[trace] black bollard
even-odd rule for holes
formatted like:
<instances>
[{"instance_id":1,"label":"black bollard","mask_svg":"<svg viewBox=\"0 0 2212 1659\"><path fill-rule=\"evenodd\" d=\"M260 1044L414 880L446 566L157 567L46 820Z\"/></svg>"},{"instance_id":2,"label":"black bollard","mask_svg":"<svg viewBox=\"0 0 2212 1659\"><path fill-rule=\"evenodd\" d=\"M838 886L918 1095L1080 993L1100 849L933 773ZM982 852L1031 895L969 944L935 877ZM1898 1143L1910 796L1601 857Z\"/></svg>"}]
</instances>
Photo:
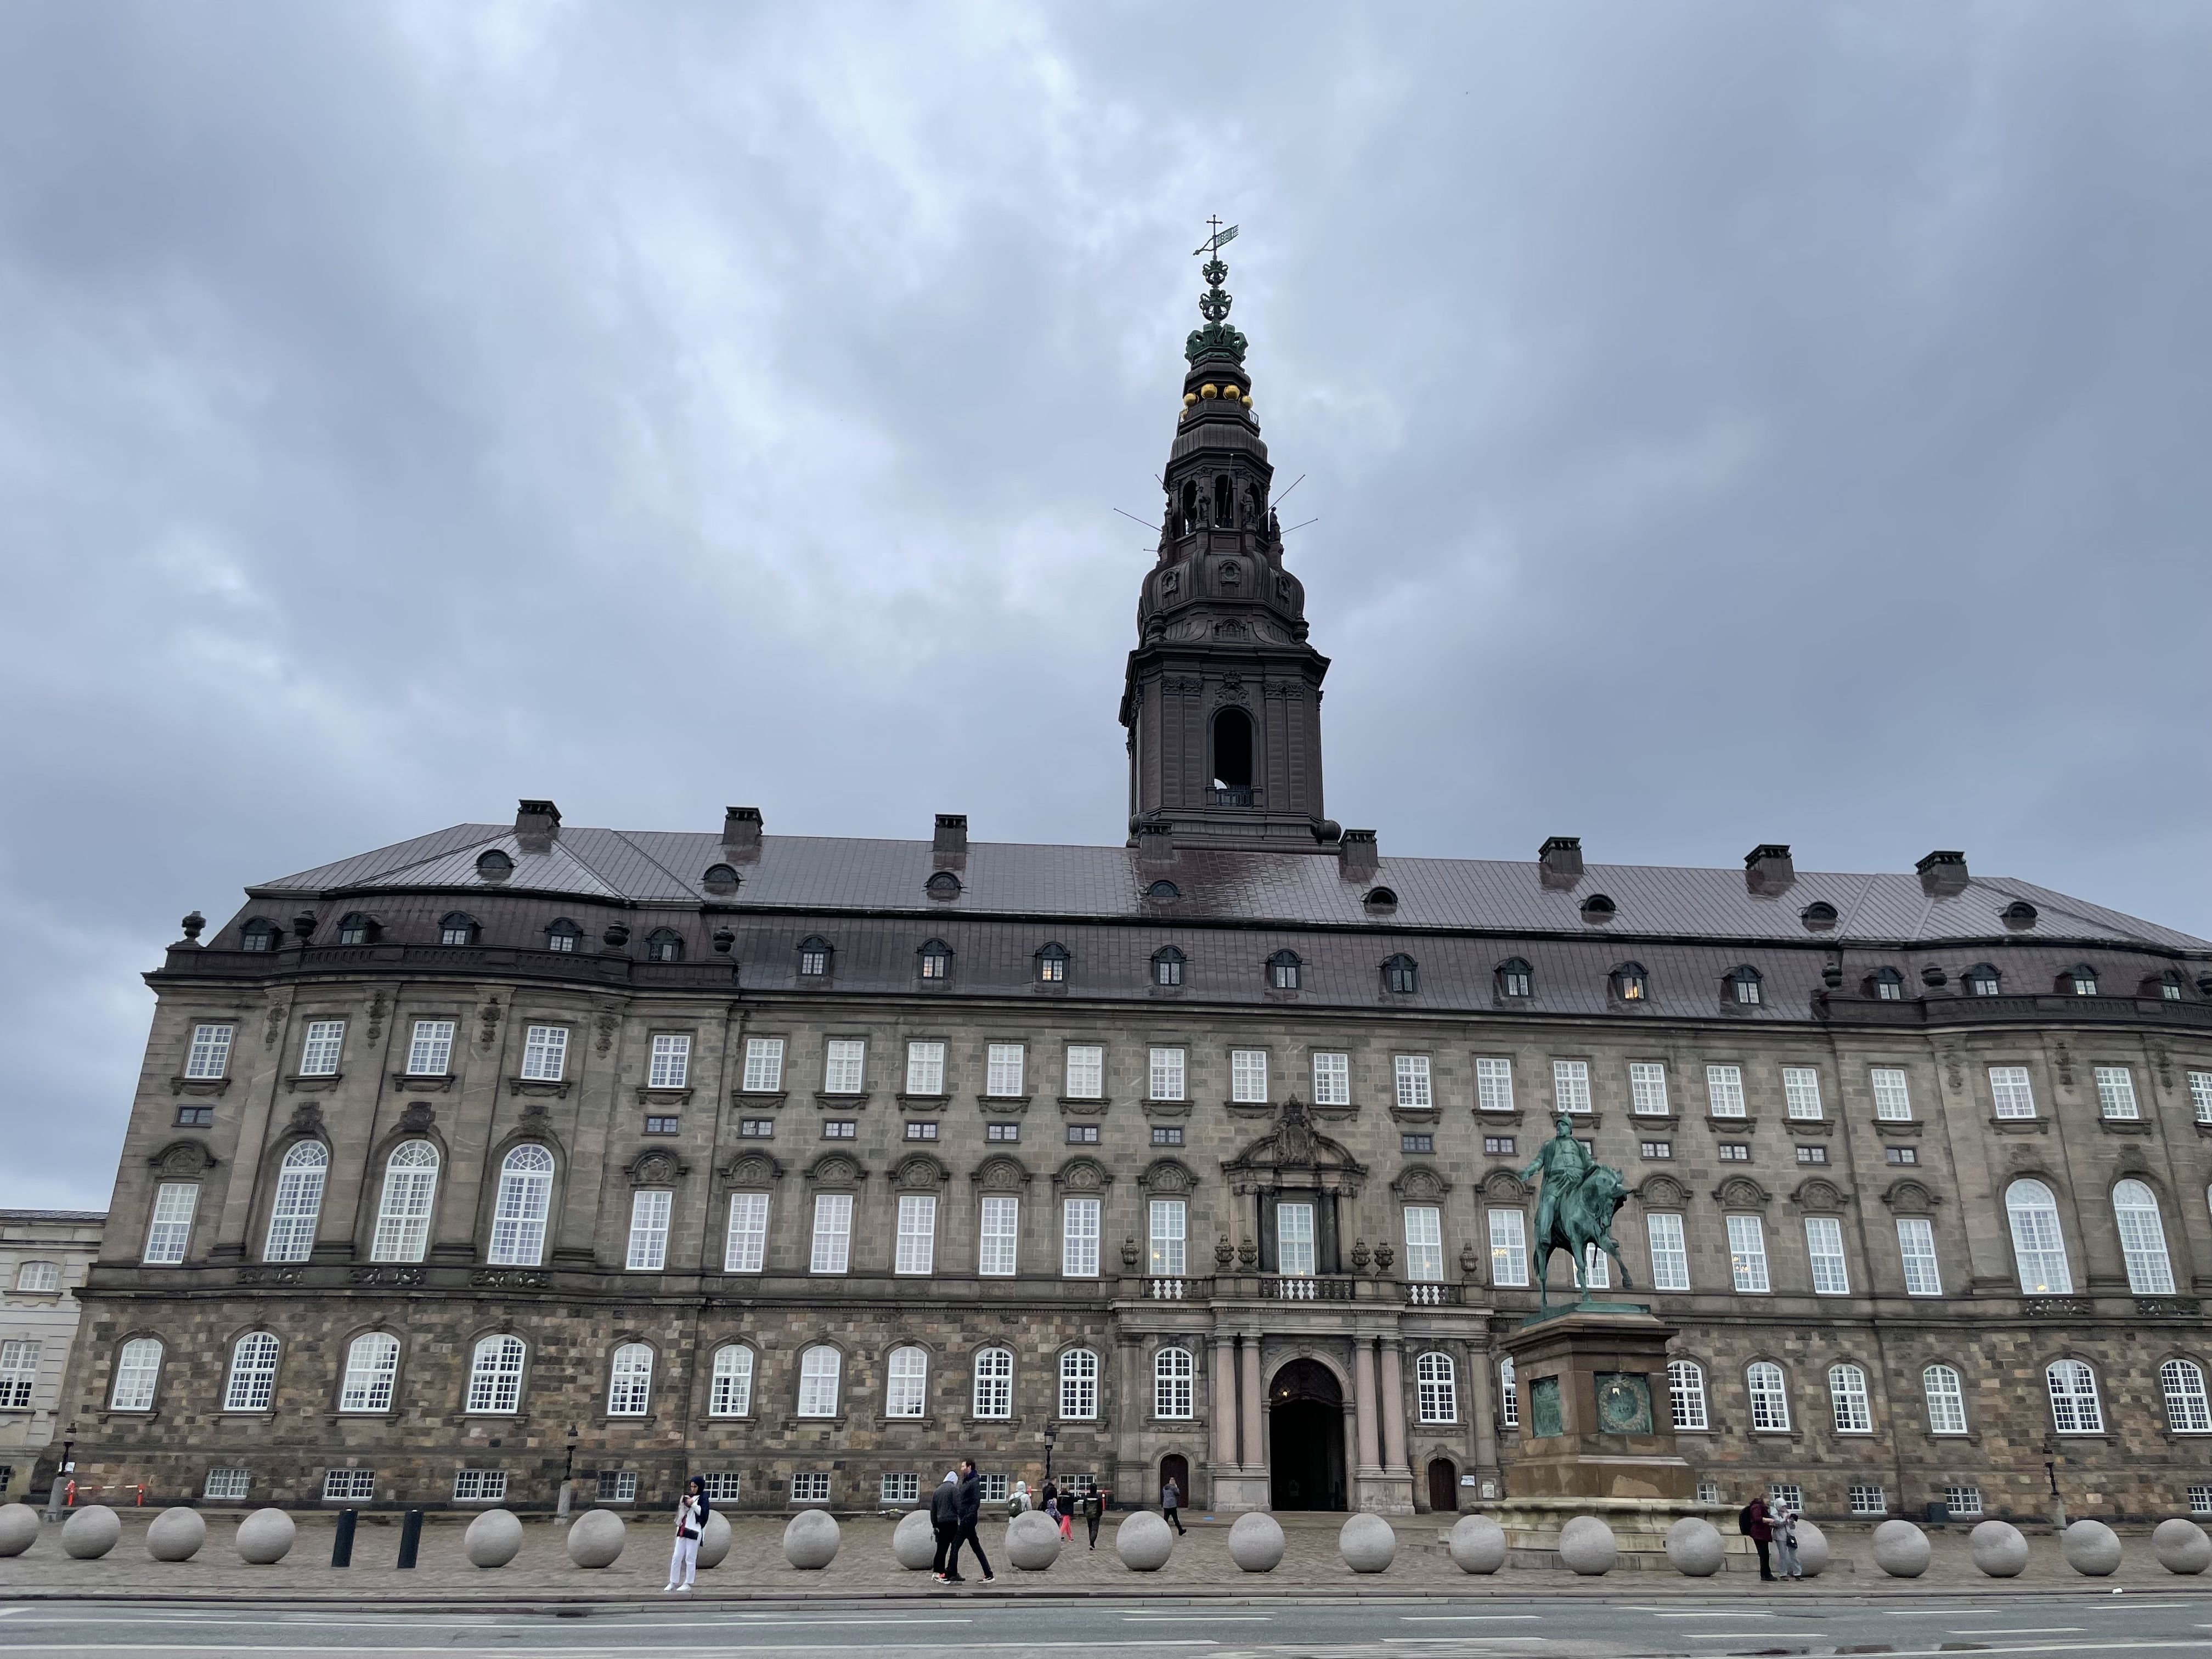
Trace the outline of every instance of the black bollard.
<instances>
[{"instance_id":1,"label":"black bollard","mask_svg":"<svg viewBox=\"0 0 2212 1659\"><path fill-rule=\"evenodd\" d=\"M405 1511L397 1565L398 1569L404 1570L416 1568L424 1512L419 1508L410 1508Z\"/></svg>"},{"instance_id":2,"label":"black bollard","mask_svg":"<svg viewBox=\"0 0 2212 1659\"><path fill-rule=\"evenodd\" d=\"M349 1507L341 1510L337 1516L331 1564L333 1568L349 1568L357 1518L357 1510Z\"/></svg>"}]
</instances>

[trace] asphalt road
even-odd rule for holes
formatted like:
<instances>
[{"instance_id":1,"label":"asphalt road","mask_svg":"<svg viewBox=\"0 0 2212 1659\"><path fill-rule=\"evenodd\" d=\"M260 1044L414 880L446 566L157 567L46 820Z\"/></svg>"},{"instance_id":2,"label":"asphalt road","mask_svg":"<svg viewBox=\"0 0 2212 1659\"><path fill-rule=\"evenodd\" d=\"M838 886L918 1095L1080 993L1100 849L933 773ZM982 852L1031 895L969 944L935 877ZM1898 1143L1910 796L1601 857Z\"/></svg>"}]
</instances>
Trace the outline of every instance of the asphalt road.
<instances>
[{"instance_id":1,"label":"asphalt road","mask_svg":"<svg viewBox=\"0 0 2212 1659\"><path fill-rule=\"evenodd\" d=\"M0 1650L22 1659L246 1656L409 1659L438 1654L553 1653L563 1659L625 1659L638 1653L864 1651L872 1659L898 1659L954 1651L1160 1654L1160 1659L1264 1659L1396 1652L1410 1659L1624 1659L1628 1656L1875 1653L1922 1656L1973 1650L2017 1655L2212 1653L2212 1596L1930 1597L1917 1605L1798 1597L1794 1592L1769 1610L1730 1602L1545 1601L1218 1601L1174 1606L1138 1598L1053 1604L987 1602L979 1596L913 1607L816 1605L745 1611L670 1604L574 1614L103 1606L83 1603L0 1603Z\"/></svg>"}]
</instances>

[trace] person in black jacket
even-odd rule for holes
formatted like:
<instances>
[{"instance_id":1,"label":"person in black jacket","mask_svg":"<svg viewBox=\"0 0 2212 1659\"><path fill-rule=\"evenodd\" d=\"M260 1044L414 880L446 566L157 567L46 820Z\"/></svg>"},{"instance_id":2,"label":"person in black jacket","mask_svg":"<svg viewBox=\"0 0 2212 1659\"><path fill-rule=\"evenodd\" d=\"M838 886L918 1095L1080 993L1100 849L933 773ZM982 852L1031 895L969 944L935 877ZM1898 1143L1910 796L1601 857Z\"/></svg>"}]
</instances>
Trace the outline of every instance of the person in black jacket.
<instances>
[{"instance_id":1,"label":"person in black jacket","mask_svg":"<svg viewBox=\"0 0 2212 1659\"><path fill-rule=\"evenodd\" d=\"M959 1531L959 1478L957 1472L949 1470L933 1494L930 1510L935 1544L933 1575L938 1583L957 1583L963 1581L948 1571L948 1552L957 1553Z\"/></svg>"},{"instance_id":2,"label":"person in black jacket","mask_svg":"<svg viewBox=\"0 0 2212 1659\"><path fill-rule=\"evenodd\" d=\"M982 1571L985 1583L994 1582L994 1577L976 1532L981 1499L980 1479L973 1459L965 1459L961 1464L957 1501L958 1534L947 1559L948 1577L957 1581L959 1547L964 1543L972 1552Z\"/></svg>"}]
</instances>

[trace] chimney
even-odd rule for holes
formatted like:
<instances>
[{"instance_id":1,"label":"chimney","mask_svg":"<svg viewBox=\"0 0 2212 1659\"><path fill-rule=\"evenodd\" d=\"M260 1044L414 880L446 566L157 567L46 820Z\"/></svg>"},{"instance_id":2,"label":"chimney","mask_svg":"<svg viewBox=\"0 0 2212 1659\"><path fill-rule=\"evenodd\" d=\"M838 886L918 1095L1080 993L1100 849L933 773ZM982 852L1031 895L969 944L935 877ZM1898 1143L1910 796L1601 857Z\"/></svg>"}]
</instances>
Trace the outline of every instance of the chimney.
<instances>
[{"instance_id":1,"label":"chimney","mask_svg":"<svg viewBox=\"0 0 2212 1659\"><path fill-rule=\"evenodd\" d=\"M1747 890L1754 896L1777 896L1794 883L1794 866L1789 845L1768 843L1755 847L1745 858L1745 879Z\"/></svg>"},{"instance_id":2,"label":"chimney","mask_svg":"<svg viewBox=\"0 0 2212 1659\"><path fill-rule=\"evenodd\" d=\"M1379 851L1376 831L1370 830L1345 829L1339 844L1340 877L1347 879L1372 878L1376 872L1379 864Z\"/></svg>"},{"instance_id":3,"label":"chimney","mask_svg":"<svg viewBox=\"0 0 2212 1659\"><path fill-rule=\"evenodd\" d=\"M761 810L756 807L731 806L726 808L721 838L724 855L732 862L755 860L758 859L763 825Z\"/></svg>"},{"instance_id":4,"label":"chimney","mask_svg":"<svg viewBox=\"0 0 2212 1659\"><path fill-rule=\"evenodd\" d=\"M1140 865L1149 867L1167 866L1174 863L1176 857L1173 837L1172 820L1147 818L1139 822L1136 827L1136 843Z\"/></svg>"},{"instance_id":5,"label":"chimney","mask_svg":"<svg viewBox=\"0 0 2212 1659\"><path fill-rule=\"evenodd\" d=\"M526 799L519 800L514 829L524 853L547 853L558 833L561 817L557 806L550 800Z\"/></svg>"},{"instance_id":6,"label":"chimney","mask_svg":"<svg viewBox=\"0 0 2212 1659\"><path fill-rule=\"evenodd\" d=\"M1540 848L1538 859L1541 884L1547 890L1572 889L1585 873L1579 837L1554 836L1547 838Z\"/></svg>"},{"instance_id":7,"label":"chimney","mask_svg":"<svg viewBox=\"0 0 2212 1659\"><path fill-rule=\"evenodd\" d=\"M933 848L935 866L940 870L965 868L968 847L968 815L940 813L935 815Z\"/></svg>"},{"instance_id":8,"label":"chimney","mask_svg":"<svg viewBox=\"0 0 2212 1659\"><path fill-rule=\"evenodd\" d=\"M1931 852L1917 863L1916 867L1924 893L1932 897L1952 896L1964 890L1969 880L1965 853L1955 850L1939 850Z\"/></svg>"}]
</instances>

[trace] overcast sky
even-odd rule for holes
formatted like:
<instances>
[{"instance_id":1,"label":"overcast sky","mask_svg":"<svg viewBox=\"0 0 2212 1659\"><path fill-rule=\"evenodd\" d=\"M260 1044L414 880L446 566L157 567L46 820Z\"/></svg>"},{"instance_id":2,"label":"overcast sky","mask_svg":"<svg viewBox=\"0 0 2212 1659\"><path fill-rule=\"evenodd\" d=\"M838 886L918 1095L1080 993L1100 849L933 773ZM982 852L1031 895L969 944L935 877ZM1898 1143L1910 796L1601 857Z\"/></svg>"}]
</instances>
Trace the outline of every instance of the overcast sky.
<instances>
[{"instance_id":1,"label":"overcast sky","mask_svg":"<svg viewBox=\"0 0 2212 1659\"><path fill-rule=\"evenodd\" d=\"M2212 607L2212 8L2185 3L1285 6L25 4L0 7L0 767L9 803L0 828L0 1204L103 1205L153 1004L141 981L190 908L227 916L246 884L550 795L571 823L702 830L757 803L770 832L916 837L937 811L966 811L979 840L1119 841L1127 810L1116 696L1151 535L1109 509L1155 518L1208 214L1240 223L1229 283L1286 504L1316 646L1329 653L1328 811L1395 854L1522 858L1568 832L1598 861L1734 865L1759 841L1792 842L1801 868L1905 870L1930 848L2209 935L2206 653Z\"/></svg>"}]
</instances>

